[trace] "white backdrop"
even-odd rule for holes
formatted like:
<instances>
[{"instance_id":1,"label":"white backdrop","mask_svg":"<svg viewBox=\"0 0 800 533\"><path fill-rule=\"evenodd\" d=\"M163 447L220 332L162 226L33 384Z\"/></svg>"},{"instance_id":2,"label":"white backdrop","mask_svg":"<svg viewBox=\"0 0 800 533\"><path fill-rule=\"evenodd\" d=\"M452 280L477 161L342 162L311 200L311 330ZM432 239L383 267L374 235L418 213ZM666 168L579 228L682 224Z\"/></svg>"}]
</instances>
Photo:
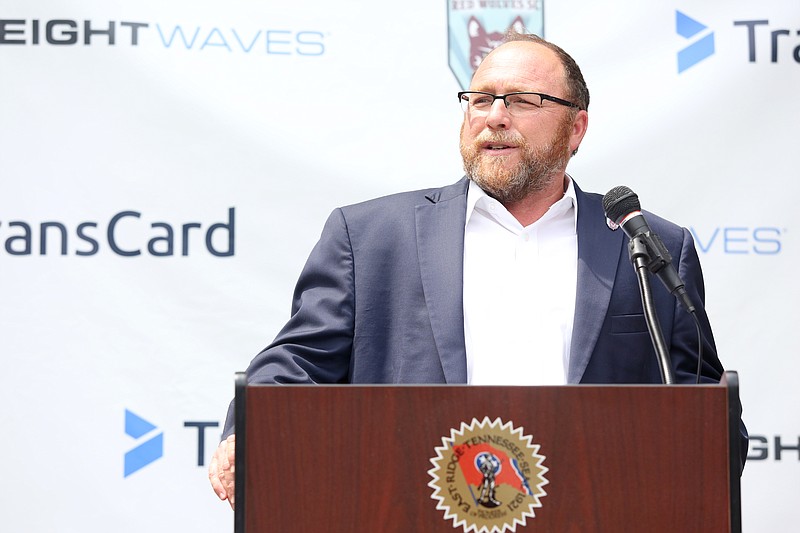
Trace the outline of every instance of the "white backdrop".
<instances>
[{"instance_id":1,"label":"white backdrop","mask_svg":"<svg viewBox=\"0 0 800 533\"><path fill-rule=\"evenodd\" d=\"M173 530L224 531L232 528L232 513L210 491L205 472L232 393L232 377L273 337L288 316L292 287L329 211L338 206L397 191L452 183L462 175L457 140L461 116L455 94L461 87L448 66L448 10L471 4L447 1L255 3L242 0L181 2L74 0L70 2L6 0L0 6L0 417L5 480L0 489L3 530L36 532ZM740 372L745 421L755 439L742 481L745 531L785 531L800 522L800 450L782 448L800 446L797 284L789 271L798 258L793 198L800 193L798 155L800 104L800 6L796 0L674 2L544 0L544 35L569 51L582 67L592 94L589 132L569 171L584 189L602 192L623 183L637 191L644 207L693 229L706 275L708 307L723 364ZM714 53L679 74L677 53L713 33ZM163 450L133 453L144 466L124 476L125 454L161 435ZM676 10L706 26L687 38L676 32ZM471 3L487 26L515 18ZM146 421L143 432L125 431L126 409ZM419 92L415 106L393 95ZM198 452L198 426L205 426L205 449Z\"/></svg>"}]
</instances>

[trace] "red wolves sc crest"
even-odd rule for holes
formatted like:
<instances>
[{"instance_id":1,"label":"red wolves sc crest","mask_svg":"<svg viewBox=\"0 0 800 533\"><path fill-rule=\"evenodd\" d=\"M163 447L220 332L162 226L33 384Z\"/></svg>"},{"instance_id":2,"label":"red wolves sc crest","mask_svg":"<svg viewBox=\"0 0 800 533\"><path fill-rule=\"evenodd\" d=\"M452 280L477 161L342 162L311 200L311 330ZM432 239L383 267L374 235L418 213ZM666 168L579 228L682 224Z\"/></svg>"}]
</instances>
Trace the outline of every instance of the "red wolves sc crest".
<instances>
[{"instance_id":1,"label":"red wolves sc crest","mask_svg":"<svg viewBox=\"0 0 800 533\"><path fill-rule=\"evenodd\" d=\"M448 0L449 66L463 89L467 89L475 70L486 55L500 44L505 33L510 29L520 33L533 33L543 37L543 9L542 0Z\"/></svg>"}]
</instances>

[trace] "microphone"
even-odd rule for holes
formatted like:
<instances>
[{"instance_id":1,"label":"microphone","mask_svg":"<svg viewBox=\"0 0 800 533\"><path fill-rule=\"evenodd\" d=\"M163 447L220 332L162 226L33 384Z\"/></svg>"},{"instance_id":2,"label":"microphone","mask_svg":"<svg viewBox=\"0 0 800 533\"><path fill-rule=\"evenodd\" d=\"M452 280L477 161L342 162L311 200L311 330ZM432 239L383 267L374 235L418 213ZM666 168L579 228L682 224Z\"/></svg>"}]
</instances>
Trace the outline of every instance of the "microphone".
<instances>
[{"instance_id":1,"label":"microphone","mask_svg":"<svg viewBox=\"0 0 800 533\"><path fill-rule=\"evenodd\" d=\"M668 291L677 298L684 309L692 315L696 311L685 289L685 285L680 278L672 263L672 258L662 241L650 228L642 213L638 196L629 188L625 186L618 186L611 189L603 198L603 206L608 225L613 231L620 227L632 241L641 237L644 241L649 257L648 270L657 275Z\"/></svg>"}]
</instances>

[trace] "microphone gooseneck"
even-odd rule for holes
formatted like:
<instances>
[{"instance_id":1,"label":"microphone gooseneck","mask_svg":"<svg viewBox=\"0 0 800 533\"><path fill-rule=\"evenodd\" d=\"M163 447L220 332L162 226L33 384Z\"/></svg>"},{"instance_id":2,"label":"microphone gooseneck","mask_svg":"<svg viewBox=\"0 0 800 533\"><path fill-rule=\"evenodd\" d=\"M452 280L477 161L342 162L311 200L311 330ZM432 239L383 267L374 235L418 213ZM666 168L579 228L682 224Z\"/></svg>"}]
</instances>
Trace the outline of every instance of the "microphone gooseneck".
<instances>
[{"instance_id":1,"label":"microphone gooseneck","mask_svg":"<svg viewBox=\"0 0 800 533\"><path fill-rule=\"evenodd\" d=\"M630 239L629 252L632 262L636 268L645 311L645 316L661 366L662 378L666 384L668 376L672 371L670 365L665 364L669 359L651 299L650 291L645 269L657 275L668 291L676 297L682 306L692 317L696 327L698 339L698 359L696 373L696 383L700 383L703 360L703 353L705 341L696 309L685 290L685 286L675 270L670 254L659 237L649 227L642 213L638 196L627 186L618 186L611 189L603 198L603 206L609 228L615 230L621 227ZM714 354L709 344L708 349Z\"/></svg>"},{"instance_id":2,"label":"microphone gooseneck","mask_svg":"<svg viewBox=\"0 0 800 533\"><path fill-rule=\"evenodd\" d=\"M629 187L619 186L610 190L603 198L603 206L610 228L621 227L629 238L629 257L635 268L639 284L644 314L652 342L659 364L662 382L666 384L675 384L675 379L669 353L657 315L647 272L655 273L664 284L669 292L673 294L685 293L685 289L671 263L671 256L659 238L650 229L642 213L638 197Z\"/></svg>"}]
</instances>

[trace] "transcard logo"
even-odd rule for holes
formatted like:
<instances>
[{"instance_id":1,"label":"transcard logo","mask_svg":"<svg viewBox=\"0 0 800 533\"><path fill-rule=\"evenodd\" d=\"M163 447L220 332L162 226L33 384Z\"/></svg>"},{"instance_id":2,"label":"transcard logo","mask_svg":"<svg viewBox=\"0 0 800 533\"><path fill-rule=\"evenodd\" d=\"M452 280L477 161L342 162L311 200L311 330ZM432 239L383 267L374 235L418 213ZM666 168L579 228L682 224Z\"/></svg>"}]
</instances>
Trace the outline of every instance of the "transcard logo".
<instances>
[{"instance_id":1,"label":"transcard logo","mask_svg":"<svg viewBox=\"0 0 800 533\"><path fill-rule=\"evenodd\" d=\"M125 454L124 459L124 478L143 468L163 456L163 432L159 432L158 434L149 438ZM130 411L126 408L125 413L125 433L135 439L139 439L153 433L157 428L156 426Z\"/></svg>"}]
</instances>

